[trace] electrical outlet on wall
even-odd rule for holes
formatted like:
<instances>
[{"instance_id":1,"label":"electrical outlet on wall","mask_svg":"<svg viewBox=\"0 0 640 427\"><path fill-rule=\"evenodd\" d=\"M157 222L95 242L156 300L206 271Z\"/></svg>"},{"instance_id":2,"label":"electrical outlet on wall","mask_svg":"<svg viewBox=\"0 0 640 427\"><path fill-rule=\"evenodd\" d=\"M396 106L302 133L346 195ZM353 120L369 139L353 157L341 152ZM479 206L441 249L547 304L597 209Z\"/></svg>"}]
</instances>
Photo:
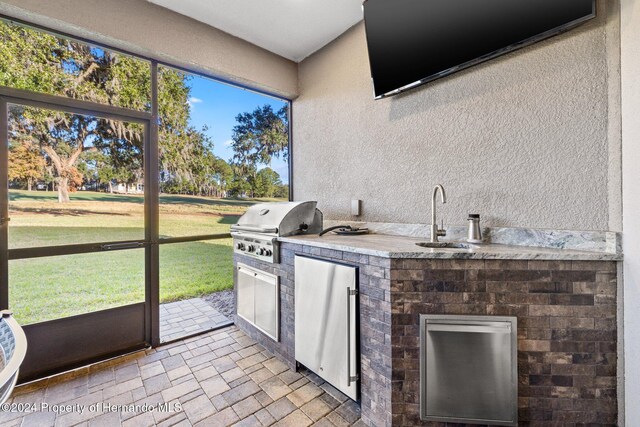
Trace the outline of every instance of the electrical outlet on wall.
<instances>
[{"instance_id":1,"label":"electrical outlet on wall","mask_svg":"<svg viewBox=\"0 0 640 427\"><path fill-rule=\"evenodd\" d=\"M360 216L361 214L361 205L362 201L357 199L352 199L351 202L351 215L354 216Z\"/></svg>"}]
</instances>

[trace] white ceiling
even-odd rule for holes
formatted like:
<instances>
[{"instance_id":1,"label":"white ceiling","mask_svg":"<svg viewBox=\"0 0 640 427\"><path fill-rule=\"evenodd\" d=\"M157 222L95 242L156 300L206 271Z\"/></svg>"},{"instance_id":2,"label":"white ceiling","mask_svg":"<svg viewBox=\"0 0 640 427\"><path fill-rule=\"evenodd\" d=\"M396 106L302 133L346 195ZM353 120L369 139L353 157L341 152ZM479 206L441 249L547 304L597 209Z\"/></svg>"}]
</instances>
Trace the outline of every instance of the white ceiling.
<instances>
[{"instance_id":1,"label":"white ceiling","mask_svg":"<svg viewBox=\"0 0 640 427\"><path fill-rule=\"evenodd\" d=\"M147 0L153 3L205 23L289 59L298 62L330 42L362 19L362 0Z\"/></svg>"}]
</instances>

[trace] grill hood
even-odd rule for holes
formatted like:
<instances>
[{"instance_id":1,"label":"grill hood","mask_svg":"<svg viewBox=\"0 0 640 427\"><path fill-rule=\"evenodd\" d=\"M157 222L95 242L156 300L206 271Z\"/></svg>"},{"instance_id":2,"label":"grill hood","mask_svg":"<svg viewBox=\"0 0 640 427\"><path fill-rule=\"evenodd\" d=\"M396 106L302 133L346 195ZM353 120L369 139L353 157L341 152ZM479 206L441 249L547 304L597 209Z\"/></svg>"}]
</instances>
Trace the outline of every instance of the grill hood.
<instances>
[{"instance_id":1,"label":"grill hood","mask_svg":"<svg viewBox=\"0 0 640 427\"><path fill-rule=\"evenodd\" d=\"M314 234L320 232L322 228L322 213L316 207L317 201L304 201L302 202L284 202L262 203L251 206L240 218L237 224L231 226L232 233L251 233L264 234L278 237L299 234Z\"/></svg>"}]
</instances>

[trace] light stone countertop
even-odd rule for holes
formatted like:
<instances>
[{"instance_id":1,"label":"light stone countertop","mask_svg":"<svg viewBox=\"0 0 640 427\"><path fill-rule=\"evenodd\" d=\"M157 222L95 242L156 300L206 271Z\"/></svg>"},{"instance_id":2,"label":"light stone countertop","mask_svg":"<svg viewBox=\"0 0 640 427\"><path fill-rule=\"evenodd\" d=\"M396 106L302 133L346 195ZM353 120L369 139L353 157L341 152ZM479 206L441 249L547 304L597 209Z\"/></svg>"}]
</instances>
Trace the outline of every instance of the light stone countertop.
<instances>
[{"instance_id":1,"label":"light stone countertop","mask_svg":"<svg viewBox=\"0 0 640 427\"><path fill-rule=\"evenodd\" d=\"M341 236L331 233L323 236L312 235L280 237L278 241L320 248L375 256L385 258L419 258L442 259L500 259L535 260L618 261L622 259L622 254L618 253L582 251L578 250L495 244L482 244L476 249L424 248L416 245L417 242L425 242L429 239L394 235L372 234L353 236Z\"/></svg>"}]
</instances>

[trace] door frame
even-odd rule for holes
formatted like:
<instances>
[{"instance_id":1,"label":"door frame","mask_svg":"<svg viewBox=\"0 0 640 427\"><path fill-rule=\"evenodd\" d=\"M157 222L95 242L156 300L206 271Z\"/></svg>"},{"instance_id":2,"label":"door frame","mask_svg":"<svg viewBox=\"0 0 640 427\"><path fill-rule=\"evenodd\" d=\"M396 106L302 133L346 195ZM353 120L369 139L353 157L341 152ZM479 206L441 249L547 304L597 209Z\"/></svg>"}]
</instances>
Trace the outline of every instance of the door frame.
<instances>
[{"instance_id":1,"label":"door frame","mask_svg":"<svg viewBox=\"0 0 640 427\"><path fill-rule=\"evenodd\" d=\"M154 345L159 344L159 289L158 272L159 262L158 239L159 222L158 207L158 138L157 103L152 102L153 112L144 112L63 97L4 87L0 87L0 170L6 171L0 174L0 274L0 309L9 309L9 285L8 268L10 260L121 250L145 247L145 298L144 302L24 326L28 339L30 334L34 339L29 345L34 351L29 352L20 373L21 382L81 366L94 361ZM14 104L142 124L144 128L143 160L144 164L144 240L137 240L13 249L8 248L9 197L8 188L8 104ZM60 348L61 337L65 338L65 351L58 352L58 363L41 363L40 358L50 358L51 354L46 350ZM96 334L103 334L106 341L114 344L110 347L85 345ZM151 63L152 97L157 95L157 74L154 69L158 65ZM127 324L127 320L144 323L141 328ZM124 329L113 328L120 324Z\"/></svg>"}]
</instances>

